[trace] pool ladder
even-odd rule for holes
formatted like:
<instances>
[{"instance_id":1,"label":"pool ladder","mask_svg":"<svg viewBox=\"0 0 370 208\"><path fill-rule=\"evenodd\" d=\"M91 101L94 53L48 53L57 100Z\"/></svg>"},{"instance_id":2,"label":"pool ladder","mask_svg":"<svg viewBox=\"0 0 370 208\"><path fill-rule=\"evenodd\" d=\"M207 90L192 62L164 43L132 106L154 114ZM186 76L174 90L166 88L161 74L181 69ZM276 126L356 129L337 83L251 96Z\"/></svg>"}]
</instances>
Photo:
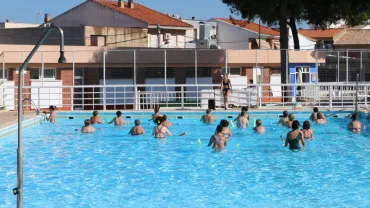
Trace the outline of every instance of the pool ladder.
<instances>
[{"instance_id":1,"label":"pool ladder","mask_svg":"<svg viewBox=\"0 0 370 208\"><path fill-rule=\"evenodd\" d=\"M35 104L36 103L32 102L34 101L29 98L26 98L22 101L30 101L33 108L34 107L36 110L36 115L39 115L40 114L40 110L39 109Z\"/></svg>"}]
</instances>

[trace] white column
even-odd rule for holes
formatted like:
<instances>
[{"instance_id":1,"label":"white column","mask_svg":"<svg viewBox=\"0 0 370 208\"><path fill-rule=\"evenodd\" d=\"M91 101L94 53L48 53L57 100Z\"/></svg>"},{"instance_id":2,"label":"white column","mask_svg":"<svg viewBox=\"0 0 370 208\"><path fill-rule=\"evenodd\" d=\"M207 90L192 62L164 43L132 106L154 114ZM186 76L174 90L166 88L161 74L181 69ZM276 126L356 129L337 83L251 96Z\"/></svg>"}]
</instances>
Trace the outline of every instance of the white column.
<instances>
[{"instance_id":1,"label":"white column","mask_svg":"<svg viewBox=\"0 0 370 208\"><path fill-rule=\"evenodd\" d=\"M340 53L338 50L337 64L337 82L341 81L340 80Z\"/></svg>"},{"instance_id":2,"label":"white column","mask_svg":"<svg viewBox=\"0 0 370 208\"><path fill-rule=\"evenodd\" d=\"M228 57L227 50L225 50L225 70L227 74L228 68Z\"/></svg>"},{"instance_id":3,"label":"white column","mask_svg":"<svg viewBox=\"0 0 370 208\"><path fill-rule=\"evenodd\" d=\"M73 72L72 79L73 80L72 83L73 87L75 84L75 63L74 50L72 53L72 68Z\"/></svg>"},{"instance_id":4,"label":"white column","mask_svg":"<svg viewBox=\"0 0 370 208\"><path fill-rule=\"evenodd\" d=\"M197 69L198 71L197 66L197 51L195 48L195 85L199 84L198 83L197 78Z\"/></svg>"},{"instance_id":5,"label":"white column","mask_svg":"<svg viewBox=\"0 0 370 208\"><path fill-rule=\"evenodd\" d=\"M41 69L42 82L42 86L44 86L44 52L41 52L41 57L42 61L40 62L42 62Z\"/></svg>"}]
</instances>

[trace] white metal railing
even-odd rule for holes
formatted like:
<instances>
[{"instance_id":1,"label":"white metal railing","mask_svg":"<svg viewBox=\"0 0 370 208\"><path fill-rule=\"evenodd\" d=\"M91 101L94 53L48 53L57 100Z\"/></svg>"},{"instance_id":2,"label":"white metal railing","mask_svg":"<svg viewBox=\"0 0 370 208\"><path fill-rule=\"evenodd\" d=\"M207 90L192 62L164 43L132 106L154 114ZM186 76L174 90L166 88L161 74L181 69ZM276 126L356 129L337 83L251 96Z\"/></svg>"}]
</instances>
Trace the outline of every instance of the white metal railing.
<instances>
[{"instance_id":1,"label":"white metal railing","mask_svg":"<svg viewBox=\"0 0 370 208\"><path fill-rule=\"evenodd\" d=\"M53 105L66 110L90 110L95 109L99 110L132 109L138 110L145 109L151 109L156 105L167 108L180 108L203 109L208 108L208 99L215 99L217 108L223 106L223 97L220 90L219 85L203 85L200 84L196 85L107 85L63 86L25 86L23 91L24 105L25 109L33 109L32 100L37 108L48 108L48 106ZM271 84L243 85L233 86L233 91L229 98L228 104L238 107L243 106L247 106L265 108L275 108L292 107L297 101L304 107L321 106L329 108L354 108L356 93L356 84L347 84L327 83L325 84ZM6 92L1 94L1 99L7 109L13 110L17 110L17 87L0 85L0 92ZM370 89L370 84L359 84L358 90L359 94L358 101L360 107L367 109Z\"/></svg>"}]
</instances>

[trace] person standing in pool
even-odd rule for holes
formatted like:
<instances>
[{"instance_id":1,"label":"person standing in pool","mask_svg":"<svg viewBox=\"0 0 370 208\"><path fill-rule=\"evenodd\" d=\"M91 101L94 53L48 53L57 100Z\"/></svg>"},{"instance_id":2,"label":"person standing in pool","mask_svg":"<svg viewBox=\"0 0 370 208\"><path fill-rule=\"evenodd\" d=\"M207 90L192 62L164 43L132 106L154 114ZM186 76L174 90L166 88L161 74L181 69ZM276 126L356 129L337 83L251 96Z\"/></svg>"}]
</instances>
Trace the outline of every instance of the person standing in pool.
<instances>
[{"instance_id":1,"label":"person standing in pool","mask_svg":"<svg viewBox=\"0 0 370 208\"><path fill-rule=\"evenodd\" d=\"M353 132L357 132L357 133L361 132L362 125L357 119L357 114L355 113L353 113L351 117L351 121L352 120L347 126L347 129Z\"/></svg>"},{"instance_id":2,"label":"person standing in pool","mask_svg":"<svg viewBox=\"0 0 370 208\"><path fill-rule=\"evenodd\" d=\"M316 116L317 116L315 121L317 124L321 124L322 125L326 124L326 119L322 114L321 112L317 112Z\"/></svg>"},{"instance_id":3,"label":"person standing in pool","mask_svg":"<svg viewBox=\"0 0 370 208\"><path fill-rule=\"evenodd\" d=\"M285 125L285 123L289 121L288 116L288 111L285 110L283 113L283 117L281 118L280 119L278 123L276 124L279 126L281 125L279 124Z\"/></svg>"},{"instance_id":4,"label":"person standing in pool","mask_svg":"<svg viewBox=\"0 0 370 208\"><path fill-rule=\"evenodd\" d=\"M249 122L250 117L248 113L248 106L244 107L243 108L242 106L241 111L238 115L237 118L234 119L234 122L237 122L240 117L242 112L245 111L245 116L244 117L248 119Z\"/></svg>"},{"instance_id":5,"label":"person standing in pool","mask_svg":"<svg viewBox=\"0 0 370 208\"><path fill-rule=\"evenodd\" d=\"M92 126L91 125L91 121L88 119L87 118L84 122L85 125L81 128L81 132L84 133L93 133L97 130Z\"/></svg>"},{"instance_id":6,"label":"person standing in pool","mask_svg":"<svg viewBox=\"0 0 370 208\"><path fill-rule=\"evenodd\" d=\"M207 109L206 111L206 115L203 115L200 120L200 121L204 123L209 124L213 123L216 119L215 117L211 115L211 109Z\"/></svg>"},{"instance_id":7,"label":"person standing in pool","mask_svg":"<svg viewBox=\"0 0 370 208\"><path fill-rule=\"evenodd\" d=\"M218 125L216 129L216 133L211 137L207 146L212 146L213 149L223 149L226 145L227 147L227 138L223 133L223 129L224 127L222 125Z\"/></svg>"},{"instance_id":8,"label":"person standing in pool","mask_svg":"<svg viewBox=\"0 0 370 208\"><path fill-rule=\"evenodd\" d=\"M262 126L262 122L259 118L257 121L256 119L256 127L253 128L253 131L256 133L263 134L265 132L265 128Z\"/></svg>"},{"instance_id":9,"label":"person standing in pool","mask_svg":"<svg viewBox=\"0 0 370 208\"><path fill-rule=\"evenodd\" d=\"M113 123L117 126L121 126L126 124L124 120L123 120L121 116L122 116L122 112L121 111L117 111L116 113L116 117L112 119L112 121L106 123L111 124Z\"/></svg>"},{"instance_id":10,"label":"person standing in pool","mask_svg":"<svg viewBox=\"0 0 370 208\"><path fill-rule=\"evenodd\" d=\"M162 116L163 120L162 125L166 126L167 127L173 126L172 125L172 123L168 121L167 120L167 116L165 115Z\"/></svg>"},{"instance_id":11,"label":"person standing in pool","mask_svg":"<svg viewBox=\"0 0 370 208\"><path fill-rule=\"evenodd\" d=\"M292 128L292 124L294 120L295 119L294 114L291 113L290 115L289 113L288 120L284 125L289 128Z\"/></svg>"},{"instance_id":12,"label":"person standing in pool","mask_svg":"<svg viewBox=\"0 0 370 208\"><path fill-rule=\"evenodd\" d=\"M227 138L232 137L232 133L228 127L229 126L229 122L226 120L221 120L220 123L221 126L223 126L223 130L222 131L223 133Z\"/></svg>"},{"instance_id":13,"label":"person standing in pool","mask_svg":"<svg viewBox=\"0 0 370 208\"><path fill-rule=\"evenodd\" d=\"M239 118L236 122L237 122L237 127L240 129L244 129L248 127L249 129L249 122L247 118L246 117L246 112L244 111L242 111Z\"/></svg>"},{"instance_id":14,"label":"person standing in pool","mask_svg":"<svg viewBox=\"0 0 370 208\"><path fill-rule=\"evenodd\" d=\"M170 132L166 126L162 125L163 121L163 117L158 117L155 121L155 122L157 125L157 126L153 128L153 130L152 134L155 138L159 139L163 139L167 136L165 135L172 136L171 132Z\"/></svg>"},{"instance_id":15,"label":"person standing in pool","mask_svg":"<svg viewBox=\"0 0 370 208\"><path fill-rule=\"evenodd\" d=\"M135 122L135 126L130 130L130 134L133 136L136 135L140 135L144 134L144 130L140 125L140 120L136 119Z\"/></svg>"},{"instance_id":16,"label":"person standing in pool","mask_svg":"<svg viewBox=\"0 0 370 208\"><path fill-rule=\"evenodd\" d=\"M221 88L224 99L224 102L225 110L227 110L227 105L229 97L232 92L232 87L230 79L229 79L227 74L224 74L223 80L222 80L221 84Z\"/></svg>"},{"instance_id":17,"label":"person standing in pool","mask_svg":"<svg viewBox=\"0 0 370 208\"><path fill-rule=\"evenodd\" d=\"M55 113L56 106L51 105L50 107L49 105L49 112L44 111L43 114L44 112L46 120L50 122L51 123L55 123L56 121L56 111ZM45 115L49 114L49 117L48 117Z\"/></svg>"},{"instance_id":18,"label":"person standing in pool","mask_svg":"<svg viewBox=\"0 0 370 208\"><path fill-rule=\"evenodd\" d=\"M308 121L304 121L303 125L303 129L301 129L301 131L303 134L304 139L308 140L308 138L311 142L314 138L313 135L313 131L314 130L310 129L310 122Z\"/></svg>"},{"instance_id":19,"label":"person standing in pool","mask_svg":"<svg viewBox=\"0 0 370 208\"><path fill-rule=\"evenodd\" d=\"M90 120L92 124L101 124L102 123L102 119L98 116L98 111L93 111L93 115L90 119Z\"/></svg>"},{"instance_id":20,"label":"person standing in pool","mask_svg":"<svg viewBox=\"0 0 370 208\"><path fill-rule=\"evenodd\" d=\"M313 122L314 122L318 119L317 116L318 112L319 114L319 109L316 107L313 108L313 113L311 115L309 119ZM325 116L322 115L324 119L326 119Z\"/></svg>"},{"instance_id":21,"label":"person standing in pool","mask_svg":"<svg viewBox=\"0 0 370 208\"><path fill-rule=\"evenodd\" d=\"M299 121L295 120L292 123L292 130L287 134L285 142L282 136L280 136L280 138L284 143L284 145L282 146L287 147L289 144L289 149L293 151L297 150L301 152L302 148L301 146L305 147L304 135L303 134L299 129L300 124Z\"/></svg>"},{"instance_id":22,"label":"person standing in pool","mask_svg":"<svg viewBox=\"0 0 370 208\"><path fill-rule=\"evenodd\" d=\"M160 107L159 106L155 106L154 110L154 114L152 115L152 119L154 123L155 121L158 117L160 117L164 116L159 113Z\"/></svg>"}]
</instances>

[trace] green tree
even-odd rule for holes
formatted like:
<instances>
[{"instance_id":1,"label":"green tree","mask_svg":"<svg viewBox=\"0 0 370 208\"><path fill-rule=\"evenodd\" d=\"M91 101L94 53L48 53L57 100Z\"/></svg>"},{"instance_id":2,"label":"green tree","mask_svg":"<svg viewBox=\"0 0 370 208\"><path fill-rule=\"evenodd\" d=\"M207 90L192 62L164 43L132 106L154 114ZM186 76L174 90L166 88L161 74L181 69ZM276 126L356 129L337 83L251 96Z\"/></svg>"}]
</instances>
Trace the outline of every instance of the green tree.
<instances>
[{"instance_id":1,"label":"green tree","mask_svg":"<svg viewBox=\"0 0 370 208\"><path fill-rule=\"evenodd\" d=\"M296 24L303 21L317 26L323 29L327 28L330 24L335 23L340 20L345 20L350 25L357 25L367 21L370 13L370 1L366 0L358 0L354 1L342 0L257 0L222 0L222 2L228 5L232 12L239 14L245 19L252 20L258 18L269 25L279 25L280 29L280 40L281 54L281 77L282 83L287 83L286 76L286 65L287 53L283 50L288 48L289 35L287 26L289 25L292 31L295 49L300 49Z\"/></svg>"}]
</instances>

